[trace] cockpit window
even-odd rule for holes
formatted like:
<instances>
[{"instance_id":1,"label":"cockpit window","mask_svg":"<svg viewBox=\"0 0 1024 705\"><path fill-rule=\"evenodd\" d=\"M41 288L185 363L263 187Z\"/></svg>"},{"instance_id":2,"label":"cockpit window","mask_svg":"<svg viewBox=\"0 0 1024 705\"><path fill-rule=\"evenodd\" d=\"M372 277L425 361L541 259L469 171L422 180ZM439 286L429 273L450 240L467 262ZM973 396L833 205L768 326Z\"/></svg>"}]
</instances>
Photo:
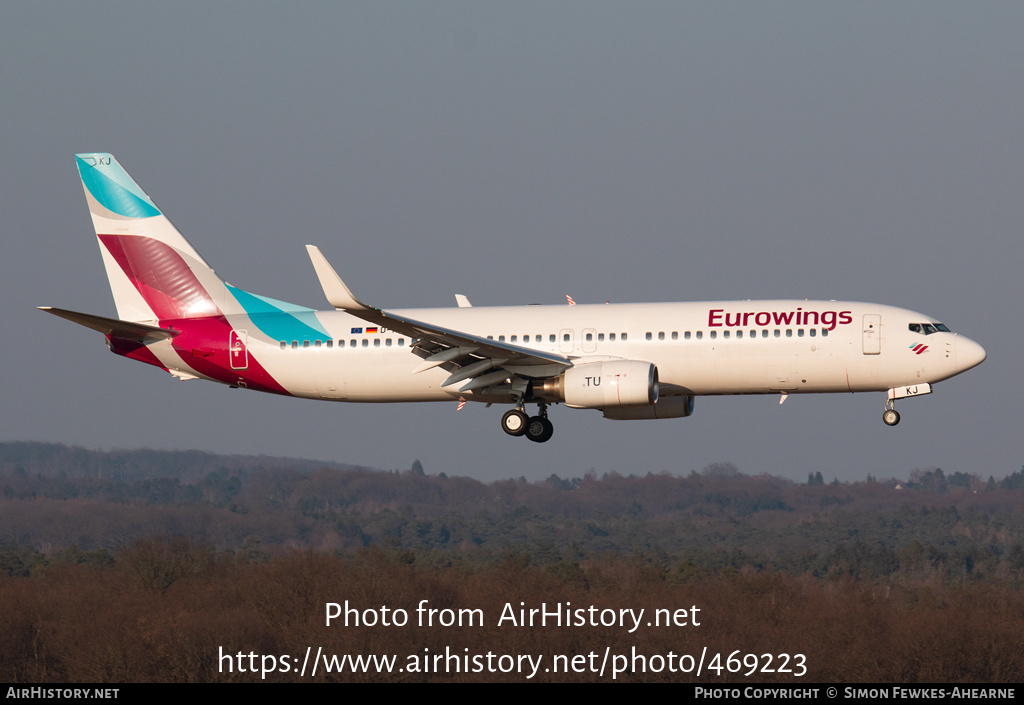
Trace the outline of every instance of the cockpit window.
<instances>
[{"instance_id":1,"label":"cockpit window","mask_svg":"<svg viewBox=\"0 0 1024 705\"><path fill-rule=\"evenodd\" d=\"M911 332L920 333L926 335L928 335L939 332L950 332L949 328L943 324L939 323L929 323L911 323L907 326Z\"/></svg>"}]
</instances>

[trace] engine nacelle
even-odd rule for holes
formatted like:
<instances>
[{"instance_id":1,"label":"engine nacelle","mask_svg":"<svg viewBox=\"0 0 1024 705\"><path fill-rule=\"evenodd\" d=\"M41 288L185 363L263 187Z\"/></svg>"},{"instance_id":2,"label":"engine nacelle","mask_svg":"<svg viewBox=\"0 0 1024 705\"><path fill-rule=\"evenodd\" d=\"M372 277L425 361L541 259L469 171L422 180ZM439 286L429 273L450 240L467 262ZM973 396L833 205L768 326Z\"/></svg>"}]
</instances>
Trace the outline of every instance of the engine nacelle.
<instances>
[{"instance_id":1,"label":"engine nacelle","mask_svg":"<svg viewBox=\"0 0 1024 705\"><path fill-rule=\"evenodd\" d=\"M605 408L603 412L605 418L617 420L641 420L689 417L693 412L695 396L691 395L684 396L660 397L655 404L622 408Z\"/></svg>"},{"instance_id":2,"label":"engine nacelle","mask_svg":"<svg viewBox=\"0 0 1024 705\"><path fill-rule=\"evenodd\" d=\"M658 375L656 366L648 362L628 360L611 360L576 365L557 377L548 379L540 384L534 383L533 389L536 396L551 401L563 401L568 407L591 409L600 409L650 405L658 400Z\"/></svg>"}]
</instances>

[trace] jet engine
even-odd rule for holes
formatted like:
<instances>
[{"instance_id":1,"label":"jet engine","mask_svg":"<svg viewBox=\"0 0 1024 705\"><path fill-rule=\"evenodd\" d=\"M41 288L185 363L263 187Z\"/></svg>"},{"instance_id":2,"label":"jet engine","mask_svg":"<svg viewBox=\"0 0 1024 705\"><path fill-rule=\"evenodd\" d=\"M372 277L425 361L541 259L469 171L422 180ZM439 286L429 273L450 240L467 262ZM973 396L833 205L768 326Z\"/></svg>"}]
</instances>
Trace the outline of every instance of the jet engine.
<instances>
[{"instance_id":1,"label":"jet engine","mask_svg":"<svg viewBox=\"0 0 1024 705\"><path fill-rule=\"evenodd\" d=\"M617 420L644 420L688 417L693 413L695 396L691 395L683 396L661 396L655 404L622 408L607 408L603 410L605 418Z\"/></svg>"},{"instance_id":2,"label":"jet engine","mask_svg":"<svg viewBox=\"0 0 1024 705\"><path fill-rule=\"evenodd\" d=\"M576 365L557 377L533 382L533 395L547 401L564 402L568 407L590 409L603 409L652 405L658 400L658 373L655 365L648 362L629 360L611 360Z\"/></svg>"}]
</instances>

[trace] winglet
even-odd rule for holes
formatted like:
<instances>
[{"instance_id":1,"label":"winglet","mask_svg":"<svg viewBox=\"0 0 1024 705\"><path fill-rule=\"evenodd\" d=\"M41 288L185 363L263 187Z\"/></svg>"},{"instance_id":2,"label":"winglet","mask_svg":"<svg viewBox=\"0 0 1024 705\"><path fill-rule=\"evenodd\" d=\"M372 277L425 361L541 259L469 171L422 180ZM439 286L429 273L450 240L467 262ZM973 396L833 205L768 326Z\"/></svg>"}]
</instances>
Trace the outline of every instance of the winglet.
<instances>
[{"instance_id":1,"label":"winglet","mask_svg":"<svg viewBox=\"0 0 1024 705\"><path fill-rule=\"evenodd\" d=\"M333 306L338 309L353 310L358 310L370 308L355 298L349 289L320 251L318 247L311 245L305 245L327 300Z\"/></svg>"}]
</instances>

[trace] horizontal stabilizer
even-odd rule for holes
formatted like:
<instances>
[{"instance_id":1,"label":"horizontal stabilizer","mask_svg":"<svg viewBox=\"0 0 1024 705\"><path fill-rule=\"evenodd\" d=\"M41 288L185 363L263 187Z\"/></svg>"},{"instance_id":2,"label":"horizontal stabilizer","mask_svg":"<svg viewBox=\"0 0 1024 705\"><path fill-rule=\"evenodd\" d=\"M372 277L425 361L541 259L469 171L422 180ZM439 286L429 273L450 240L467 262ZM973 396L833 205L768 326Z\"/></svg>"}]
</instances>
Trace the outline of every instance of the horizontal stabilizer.
<instances>
[{"instance_id":1,"label":"horizontal stabilizer","mask_svg":"<svg viewBox=\"0 0 1024 705\"><path fill-rule=\"evenodd\" d=\"M146 344L175 337L180 331L169 330L154 326L114 319L57 308L51 307L39 307L39 309L118 339L133 340L141 341Z\"/></svg>"}]
</instances>

